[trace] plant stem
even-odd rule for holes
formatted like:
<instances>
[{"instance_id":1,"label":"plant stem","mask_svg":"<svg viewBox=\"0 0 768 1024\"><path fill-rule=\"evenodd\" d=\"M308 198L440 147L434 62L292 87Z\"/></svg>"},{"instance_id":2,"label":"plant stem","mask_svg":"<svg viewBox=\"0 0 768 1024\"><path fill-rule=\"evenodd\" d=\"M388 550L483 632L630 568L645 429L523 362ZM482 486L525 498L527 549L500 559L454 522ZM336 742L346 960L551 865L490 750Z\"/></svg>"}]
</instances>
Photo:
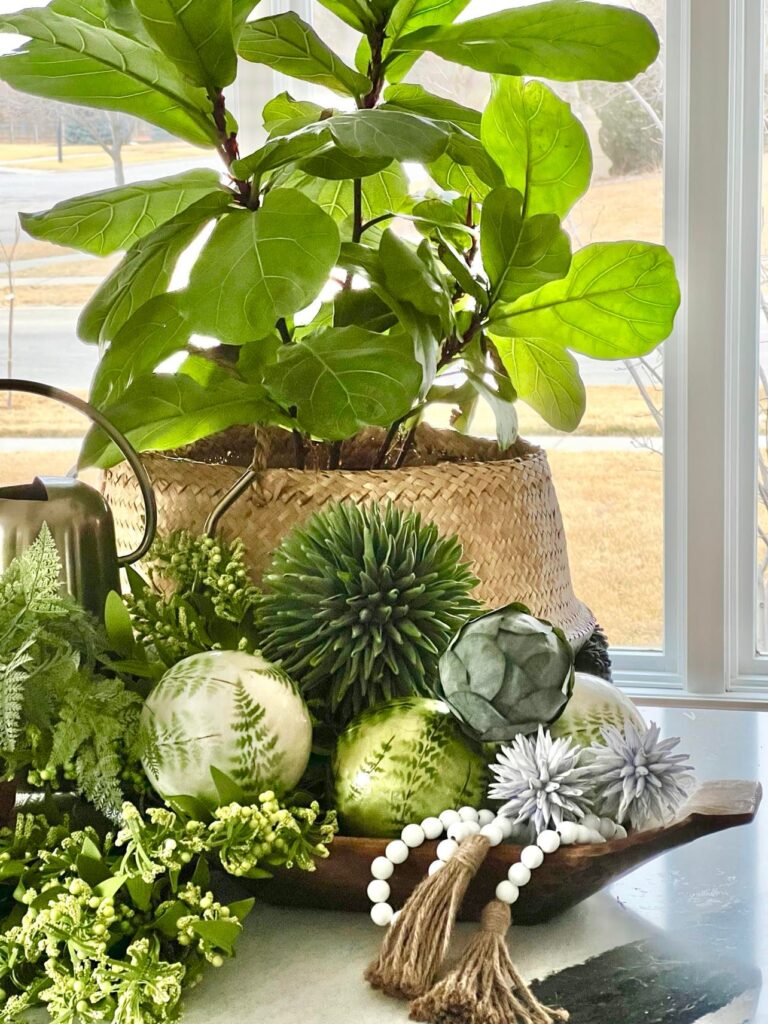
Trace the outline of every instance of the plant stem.
<instances>
[{"instance_id":1,"label":"plant stem","mask_svg":"<svg viewBox=\"0 0 768 1024\"><path fill-rule=\"evenodd\" d=\"M401 468L405 461L412 447L415 437L418 425L418 421L410 429L397 456L394 466L395 470Z\"/></svg>"},{"instance_id":2,"label":"plant stem","mask_svg":"<svg viewBox=\"0 0 768 1024\"><path fill-rule=\"evenodd\" d=\"M220 89L209 95L213 106L213 117L219 136L218 150L228 169L232 166L233 162L239 158L239 149L236 132L227 132L226 106L224 92ZM237 188L243 205L250 206L252 198L251 182L233 177L233 182Z\"/></svg>"},{"instance_id":3,"label":"plant stem","mask_svg":"<svg viewBox=\"0 0 768 1024\"><path fill-rule=\"evenodd\" d=\"M361 235L370 228L386 220L391 219L397 216L395 213L388 212L377 216L366 222L361 226L360 235Z\"/></svg>"},{"instance_id":4,"label":"plant stem","mask_svg":"<svg viewBox=\"0 0 768 1024\"><path fill-rule=\"evenodd\" d=\"M363 187L361 178L356 178L353 182L353 222L352 241L356 243L359 242L364 229L362 215L362 202L363 196L362 191Z\"/></svg>"},{"instance_id":5,"label":"plant stem","mask_svg":"<svg viewBox=\"0 0 768 1024\"><path fill-rule=\"evenodd\" d=\"M289 331L285 318L283 316L277 320L276 325L277 330L280 335L281 341L285 344L292 344L293 340Z\"/></svg>"},{"instance_id":6,"label":"plant stem","mask_svg":"<svg viewBox=\"0 0 768 1024\"><path fill-rule=\"evenodd\" d=\"M333 470L340 468L342 449L342 441L336 441L331 444L330 450L328 468Z\"/></svg>"}]
</instances>

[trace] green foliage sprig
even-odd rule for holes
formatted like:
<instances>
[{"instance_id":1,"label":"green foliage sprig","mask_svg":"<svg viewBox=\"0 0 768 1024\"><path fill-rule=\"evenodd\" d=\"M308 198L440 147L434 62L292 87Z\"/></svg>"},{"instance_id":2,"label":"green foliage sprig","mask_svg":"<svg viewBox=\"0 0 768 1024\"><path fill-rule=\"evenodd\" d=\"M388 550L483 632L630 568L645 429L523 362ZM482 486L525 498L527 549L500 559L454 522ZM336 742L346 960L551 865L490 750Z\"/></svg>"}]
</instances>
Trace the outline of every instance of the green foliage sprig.
<instances>
[{"instance_id":1,"label":"green foliage sprig","mask_svg":"<svg viewBox=\"0 0 768 1024\"><path fill-rule=\"evenodd\" d=\"M269 424L293 430L299 465L313 440L329 442L328 465L338 466L341 441L370 425L388 429L377 466L398 466L407 454L414 425L431 401L450 404L458 428L468 430L478 401L491 406L502 448L516 437L515 399L524 399L559 429L574 429L584 413L585 393L574 353L602 359L624 359L645 354L669 335L680 298L672 258L662 246L630 241L598 243L574 252L561 223L589 186L593 162L586 132L567 104L539 79L629 81L656 61L660 44L650 21L631 9L588 1L548 0L457 22L467 0L436 3L322 0L360 36L352 68L294 11L248 20L252 0L166 0L159 16L152 0L117 4L94 0L3 16L0 29L30 39L0 61L0 78L32 94L130 113L220 155L226 178L204 168L65 201L46 212L22 215L28 233L103 256L124 248L126 255L82 311L78 333L103 351L91 398L141 448L170 449L237 424ZM336 107L279 94L263 107L266 142L250 154L239 153L237 124L227 109L225 93L236 75L237 57L333 91L348 101ZM425 52L493 76L492 97L482 112L402 80ZM168 292L178 259L207 225L213 226L182 291ZM121 457L97 430L87 440L82 461L108 466ZM311 307L340 269L340 291L306 324L296 316ZM404 170L405 162L419 163L433 186L417 194ZM176 374L153 372L176 352L188 354ZM203 358L190 342L196 333L219 341ZM405 226L422 234L419 242L403 238Z\"/></svg>"},{"instance_id":2,"label":"green foliage sprig","mask_svg":"<svg viewBox=\"0 0 768 1024\"><path fill-rule=\"evenodd\" d=\"M419 514L405 511L390 503L384 506L343 502L319 511L304 524L295 528L278 547L267 575L257 621L263 655L279 663L298 684L319 719L339 727L364 708L401 696L433 696L439 658L457 629L481 609L470 593L478 581L462 558L462 549L456 537L442 537L434 524L423 523Z\"/></svg>"},{"instance_id":3,"label":"green foliage sprig","mask_svg":"<svg viewBox=\"0 0 768 1024\"><path fill-rule=\"evenodd\" d=\"M123 830L102 838L90 828L70 835L67 823L53 827L40 817L20 816L14 829L0 829L0 1012L6 1024L23 1020L30 1008L45 1005L53 1024L104 1024L167 1024L180 1018L182 990L197 981L206 965L221 966L232 954L253 899L223 905L211 889L210 868L219 865L232 874L262 877L268 872L258 864L314 870L316 858L325 856L336 829L334 814L321 819L318 806L283 808L271 793L264 793L253 807L233 804L218 809L209 823L166 809L150 809L144 817L131 803L122 808Z\"/></svg>"},{"instance_id":4,"label":"green foliage sprig","mask_svg":"<svg viewBox=\"0 0 768 1024\"><path fill-rule=\"evenodd\" d=\"M147 559L148 579L144 580L135 572L130 572L131 592L125 599L129 611L136 640L159 666L160 672L188 656L210 650L253 650L255 639L254 617L259 591L248 579L242 541L229 542L205 536L197 537L185 531L179 531L156 541ZM111 621L108 608L107 626L117 625L113 632L120 633L119 625ZM129 641L124 654L136 654ZM119 610L112 606L112 613L119 615Z\"/></svg>"},{"instance_id":5,"label":"green foliage sprig","mask_svg":"<svg viewBox=\"0 0 768 1024\"><path fill-rule=\"evenodd\" d=\"M106 657L108 642L94 619L72 599L63 593L60 582L61 559L48 529L44 527L38 539L11 564L0 578L0 767L5 779L26 771L32 784L71 784L103 813L116 814L125 795L121 782L138 764L135 748L142 697L119 678L105 675L102 660Z\"/></svg>"}]
</instances>

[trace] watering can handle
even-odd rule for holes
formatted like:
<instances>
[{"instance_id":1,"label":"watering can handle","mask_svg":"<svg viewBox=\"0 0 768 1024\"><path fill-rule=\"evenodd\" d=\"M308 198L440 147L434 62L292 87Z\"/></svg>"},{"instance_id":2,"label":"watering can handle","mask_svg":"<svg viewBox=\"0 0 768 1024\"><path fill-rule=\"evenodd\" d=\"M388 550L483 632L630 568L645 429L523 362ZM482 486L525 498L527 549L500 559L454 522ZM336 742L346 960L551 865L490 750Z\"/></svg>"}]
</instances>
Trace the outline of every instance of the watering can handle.
<instances>
[{"instance_id":1,"label":"watering can handle","mask_svg":"<svg viewBox=\"0 0 768 1024\"><path fill-rule=\"evenodd\" d=\"M57 388L33 381L18 379L0 379L0 391L22 392L49 398L71 407L82 413L102 429L121 451L136 476L145 507L145 526L143 538L135 551L118 559L120 565L125 566L137 561L147 553L153 541L157 527L157 509L155 497L148 474L137 453L125 436L117 430L103 414L81 399Z\"/></svg>"}]
</instances>

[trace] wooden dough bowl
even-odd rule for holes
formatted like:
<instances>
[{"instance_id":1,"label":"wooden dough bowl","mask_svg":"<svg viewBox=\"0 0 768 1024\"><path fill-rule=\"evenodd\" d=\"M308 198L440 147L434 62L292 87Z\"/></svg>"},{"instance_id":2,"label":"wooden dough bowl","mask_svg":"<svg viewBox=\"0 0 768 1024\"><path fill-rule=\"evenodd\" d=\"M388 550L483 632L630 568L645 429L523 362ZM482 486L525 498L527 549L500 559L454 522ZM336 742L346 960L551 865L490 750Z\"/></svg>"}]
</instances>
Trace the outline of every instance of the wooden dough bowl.
<instances>
[{"instance_id":1,"label":"wooden dough bowl","mask_svg":"<svg viewBox=\"0 0 768 1024\"><path fill-rule=\"evenodd\" d=\"M680 818L665 827L630 834L627 838L594 845L562 847L554 854L546 857L542 866L534 872L530 883L524 887L513 911L516 924L538 924L573 906L660 854L704 836L753 821L763 793L759 783L744 781L703 781L681 812ZM388 840L339 836L334 840L328 860L320 861L315 872L280 871L274 878L254 883L261 898L280 905L367 912L371 909L366 893L372 859L383 854ZM485 862L470 886L459 916L465 920L477 920L483 906L493 897L495 888L518 858L522 847L504 844L491 849ZM436 842L427 842L413 852L404 864L397 866L390 881L393 907L400 907L435 859Z\"/></svg>"}]
</instances>

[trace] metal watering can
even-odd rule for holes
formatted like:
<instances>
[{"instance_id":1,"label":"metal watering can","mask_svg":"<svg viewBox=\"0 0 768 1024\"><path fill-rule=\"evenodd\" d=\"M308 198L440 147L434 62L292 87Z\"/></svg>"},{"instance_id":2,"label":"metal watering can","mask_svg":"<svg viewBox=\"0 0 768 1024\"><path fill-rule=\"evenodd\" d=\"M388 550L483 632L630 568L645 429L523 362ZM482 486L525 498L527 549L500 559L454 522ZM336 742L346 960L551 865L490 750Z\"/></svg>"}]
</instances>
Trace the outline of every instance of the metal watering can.
<instances>
[{"instance_id":1,"label":"metal watering can","mask_svg":"<svg viewBox=\"0 0 768 1024\"><path fill-rule=\"evenodd\" d=\"M62 559L64 586L69 593L99 618L103 618L106 597L111 590L120 590L119 569L142 558L151 546L157 527L156 501L148 475L136 452L128 441L99 411L80 399L56 388L28 380L0 379L0 391L23 392L53 399L80 411L101 428L122 452L137 477L145 508L144 536L137 549L128 555L118 557L112 513L101 494L94 488L77 479L75 468L66 477L35 477L32 483L0 488L0 572L5 571L16 556L35 541L45 523L48 527Z\"/></svg>"}]
</instances>

